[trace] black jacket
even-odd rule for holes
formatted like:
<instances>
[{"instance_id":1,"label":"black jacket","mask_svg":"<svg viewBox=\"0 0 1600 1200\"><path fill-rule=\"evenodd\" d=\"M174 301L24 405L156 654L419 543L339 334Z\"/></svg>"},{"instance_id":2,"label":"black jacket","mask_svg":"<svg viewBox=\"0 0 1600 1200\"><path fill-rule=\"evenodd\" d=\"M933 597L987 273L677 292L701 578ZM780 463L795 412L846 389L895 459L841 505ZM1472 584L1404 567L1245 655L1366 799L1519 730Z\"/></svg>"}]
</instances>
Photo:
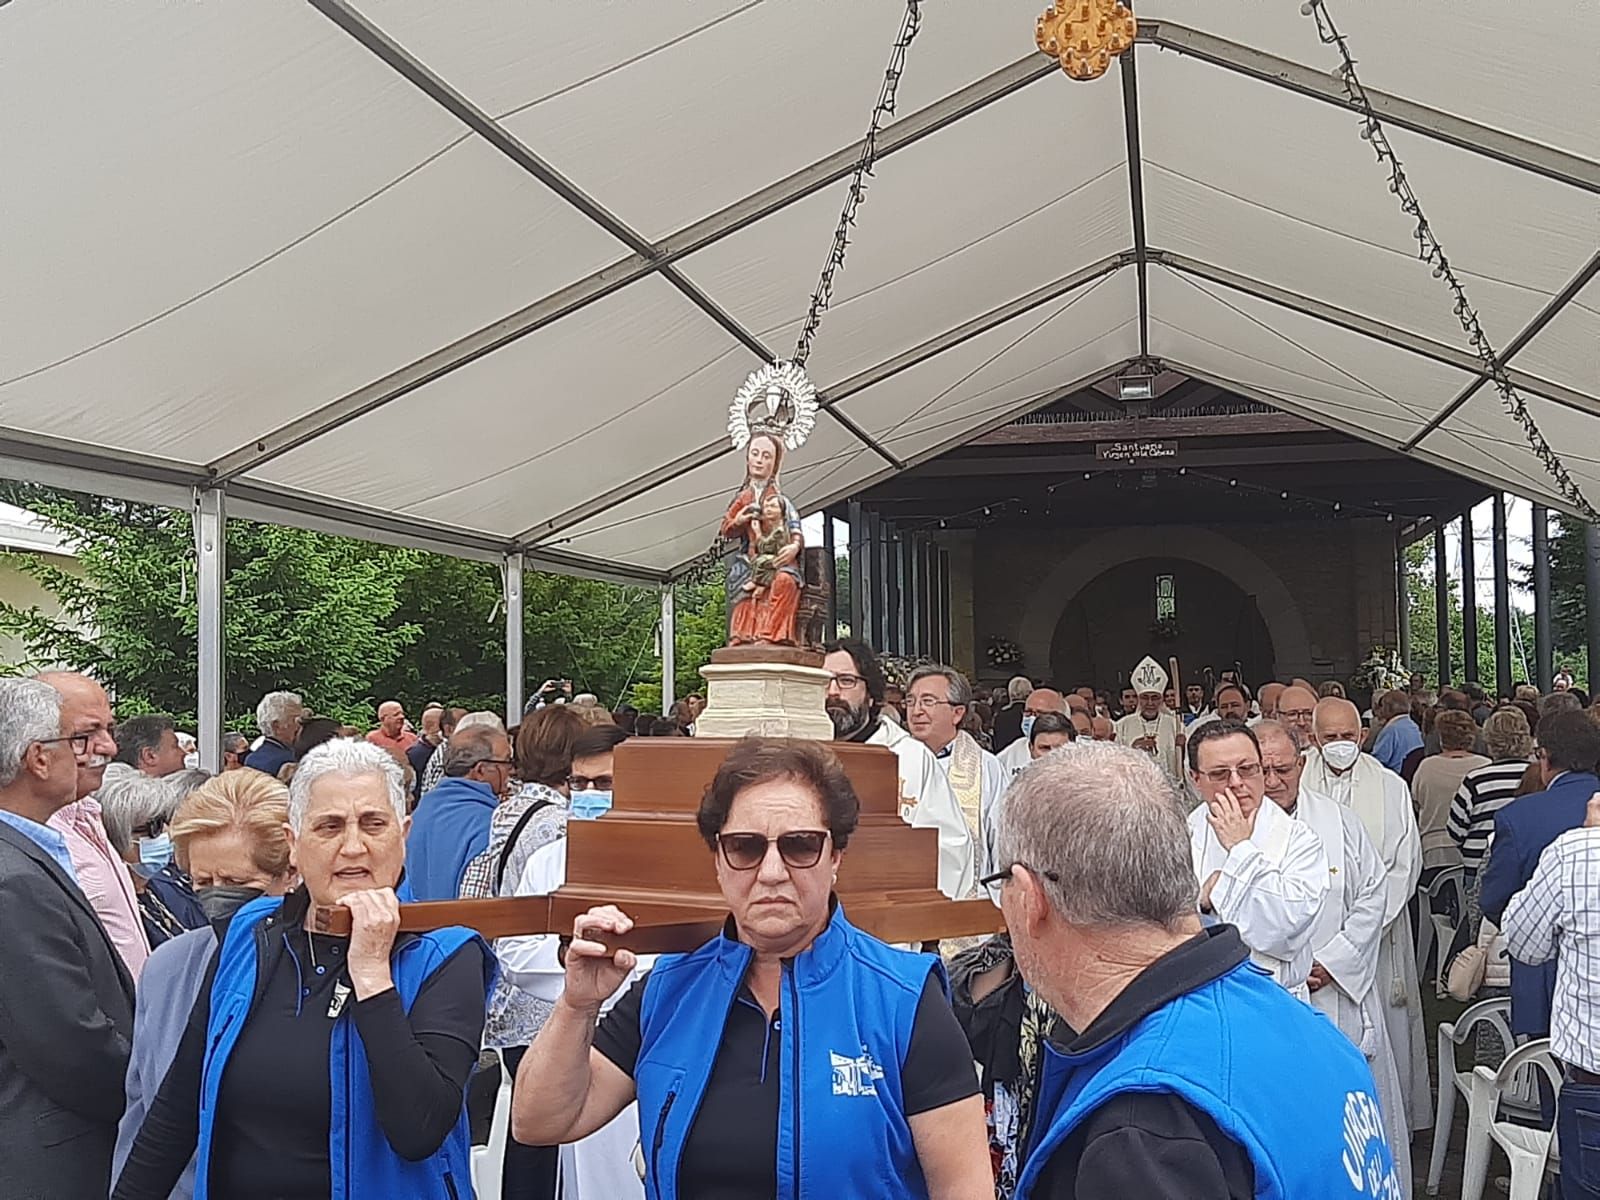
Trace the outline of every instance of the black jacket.
<instances>
[{"instance_id":1,"label":"black jacket","mask_svg":"<svg viewBox=\"0 0 1600 1200\"><path fill-rule=\"evenodd\" d=\"M997 754L1022 737L1022 726L1026 705L1022 702L1014 702L1002 708L995 716L991 744L992 752Z\"/></svg>"},{"instance_id":2,"label":"black jacket","mask_svg":"<svg viewBox=\"0 0 1600 1200\"><path fill-rule=\"evenodd\" d=\"M42 847L11 826L0 822L0 1149L0 1196L22 1200L77 1200L106 1195L117 1125L124 1107L125 1081L133 1023L134 982L81 890Z\"/></svg>"}]
</instances>

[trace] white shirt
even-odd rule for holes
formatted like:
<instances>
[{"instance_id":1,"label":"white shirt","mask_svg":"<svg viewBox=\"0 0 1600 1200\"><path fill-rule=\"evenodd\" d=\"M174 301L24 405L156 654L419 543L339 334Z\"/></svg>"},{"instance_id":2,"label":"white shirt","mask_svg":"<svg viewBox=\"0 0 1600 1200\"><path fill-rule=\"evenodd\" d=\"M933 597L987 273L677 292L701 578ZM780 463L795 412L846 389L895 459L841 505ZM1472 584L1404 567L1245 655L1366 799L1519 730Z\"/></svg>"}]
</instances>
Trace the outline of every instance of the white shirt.
<instances>
[{"instance_id":1,"label":"white shirt","mask_svg":"<svg viewBox=\"0 0 1600 1200\"><path fill-rule=\"evenodd\" d=\"M1320 838L1307 826L1292 819L1268 799L1257 810L1251 836L1225 852L1208 824L1205 804L1191 812L1188 819L1193 862L1201 887L1214 871L1220 873L1210 897L1213 910L1223 920L1235 925L1257 964L1270 971L1288 991L1307 999L1306 981L1313 962L1312 942L1315 923L1329 888L1329 863Z\"/></svg>"},{"instance_id":2,"label":"white shirt","mask_svg":"<svg viewBox=\"0 0 1600 1200\"><path fill-rule=\"evenodd\" d=\"M1511 899L1503 914L1502 926L1512 958L1530 965L1558 960L1551 1015L1551 1053L1556 1057L1590 1072L1600 1072L1600 828L1581 827L1563 833L1545 849L1528 884Z\"/></svg>"},{"instance_id":3,"label":"white shirt","mask_svg":"<svg viewBox=\"0 0 1600 1200\"><path fill-rule=\"evenodd\" d=\"M1004 794L1010 783L1013 774L1005 768L997 756L980 748L981 764L979 819L977 828L972 830L975 841L975 877L986 876L998 869L995 863L995 848ZM935 754L935 763L948 779L953 760L949 754ZM998 888L990 888L991 897L998 904ZM960 800L958 795L956 800L959 807Z\"/></svg>"},{"instance_id":4,"label":"white shirt","mask_svg":"<svg viewBox=\"0 0 1600 1200\"><path fill-rule=\"evenodd\" d=\"M1031 763L1031 739L1023 736L1005 747L997 757L998 762L1007 773L1008 780L1015 777Z\"/></svg>"},{"instance_id":5,"label":"white shirt","mask_svg":"<svg viewBox=\"0 0 1600 1200\"><path fill-rule=\"evenodd\" d=\"M865 743L888 747L899 759L900 814L912 827L937 829L939 836L938 889L950 899L965 899L975 894L976 858L974 839L946 777L929 750L899 726L880 720L877 728Z\"/></svg>"},{"instance_id":6,"label":"white shirt","mask_svg":"<svg viewBox=\"0 0 1600 1200\"><path fill-rule=\"evenodd\" d=\"M631 1102L611 1122L581 1140L561 1148L564 1200L643 1200L644 1190L632 1160L640 1139L637 1105ZM494 946L503 972L512 983L541 999L554 1002L564 989L564 969L558 960L559 935L551 934L498 939ZM518 896L550 894L566 882L567 838L563 836L539 848L527 861L513 893ZM602 1006L604 1013L655 963L655 955L640 955L634 969Z\"/></svg>"}]
</instances>

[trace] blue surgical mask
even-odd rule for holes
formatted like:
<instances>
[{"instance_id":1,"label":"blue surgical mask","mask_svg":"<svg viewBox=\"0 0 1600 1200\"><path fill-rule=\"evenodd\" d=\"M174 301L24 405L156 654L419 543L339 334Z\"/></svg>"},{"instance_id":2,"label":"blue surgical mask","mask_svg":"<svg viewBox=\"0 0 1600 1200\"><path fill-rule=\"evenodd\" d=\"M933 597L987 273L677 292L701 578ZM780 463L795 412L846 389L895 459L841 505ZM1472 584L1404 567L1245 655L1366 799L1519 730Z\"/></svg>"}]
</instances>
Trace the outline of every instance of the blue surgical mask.
<instances>
[{"instance_id":1,"label":"blue surgical mask","mask_svg":"<svg viewBox=\"0 0 1600 1200\"><path fill-rule=\"evenodd\" d=\"M571 793L570 815L576 819L591 820L603 817L612 808L612 791L588 790Z\"/></svg>"},{"instance_id":2,"label":"blue surgical mask","mask_svg":"<svg viewBox=\"0 0 1600 1200\"><path fill-rule=\"evenodd\" d=\"M1021 725L1022 735L1025 738L1030 737L1036 718L1034 714L1024 714Z\"/></svg>"},{"instance_id":3,"label":"blue surgical mask","mask_svg":"<svg viewBox=\"0 0 1600 1200\"><path fill-rule=\"evenodd\" d=\"M147 878L152 877L157 874L173 860L173 844L169 835L164 833L158 836L141 838L139 842L139 853L140 861L136 868L140 874Z\"/></svg>"}]
</instances>

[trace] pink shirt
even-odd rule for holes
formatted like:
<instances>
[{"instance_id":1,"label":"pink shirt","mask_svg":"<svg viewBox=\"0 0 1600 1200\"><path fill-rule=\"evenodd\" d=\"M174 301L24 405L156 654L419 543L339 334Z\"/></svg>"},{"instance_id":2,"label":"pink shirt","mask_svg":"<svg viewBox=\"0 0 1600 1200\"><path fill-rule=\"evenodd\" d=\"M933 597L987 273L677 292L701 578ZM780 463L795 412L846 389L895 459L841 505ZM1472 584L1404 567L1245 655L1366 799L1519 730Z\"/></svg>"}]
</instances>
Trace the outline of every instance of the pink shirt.
<instances>
[{"instance_id":1,"label":"pink shirt","mask_svg":"<svg viewBox=\"0 0 1600 1200\"><path fill-rule=\"evenodd\" d=\"M100 804L91 796L61 808L46 823L65 837L78 882L132 976L136 982L151 951L144 930L128 866L111 847L103 826Z\"/></svg>"},{"instance_id":2,"label":"pink shirt","mask_svg":"<svg viewBox=\"0 0 1600 1200\"><path fill-rule=\"evenodd\" d=\"M404 758L406 753L419 740L416 734L403 729L398 737L390 737L380 728L367 733L365 740L388 751L397 757Z\"/></svg>"}]
</instances>

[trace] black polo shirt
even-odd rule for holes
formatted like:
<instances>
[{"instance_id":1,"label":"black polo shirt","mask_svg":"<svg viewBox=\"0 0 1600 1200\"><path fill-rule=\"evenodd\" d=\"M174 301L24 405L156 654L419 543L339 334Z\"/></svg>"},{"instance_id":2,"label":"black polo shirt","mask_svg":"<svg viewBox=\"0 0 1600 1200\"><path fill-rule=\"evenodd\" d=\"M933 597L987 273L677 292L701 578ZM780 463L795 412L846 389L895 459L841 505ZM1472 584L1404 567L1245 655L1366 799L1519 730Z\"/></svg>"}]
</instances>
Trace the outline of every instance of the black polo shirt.
<instances>
[{"instance_id":1,"label":"black polo shirt","mask_svg":"<svg viewBox=\"0 0 1600 1200\"><path fill-rule=\"evenodd\" d=\"M1249 1200L1254 1195L1253 1165L1245 1149L1222 1132L1211 1117L1174 1093L1121 1093L1088 1115L1051 1157L1031 1195L1039 1200L1102 1200L1109 1197L1137 1197L1141 1200ZM1218 925L1205 930L1147 966L1079 1036L1060 1022L1050 1039L1067 1054L1080 1054L1121 1035L1146 1016L1232 970L1248 958L1248 952L1233 925ZM1037 1113L1035 1123L1047 1122L1051 1114Z\"/></svg>"},{"instance_id":2,"label":"black polo shirt","mask_svg":"<svg viewBox=\"0 0 1600 1200\"><path fill-rule=\"evenodd\" d=\"M729 1014L703 1098L683 1149L678 1170L678 1193L699 1200L743 1200L775 1194L780 1081L781 1018L777 1011L769 1018L748 988L743 986ZM970 1048L937 979L930 973L915 1014L912 1034L901 1076L905 1115L909 1118L979 1093ZM642 1043L640 1017L647 974L636 981L597 1026L593 1046L632 1079ZM641 1127L644 1154L650 1158L652 1129Z\"/></svg>"}]
</instances>

